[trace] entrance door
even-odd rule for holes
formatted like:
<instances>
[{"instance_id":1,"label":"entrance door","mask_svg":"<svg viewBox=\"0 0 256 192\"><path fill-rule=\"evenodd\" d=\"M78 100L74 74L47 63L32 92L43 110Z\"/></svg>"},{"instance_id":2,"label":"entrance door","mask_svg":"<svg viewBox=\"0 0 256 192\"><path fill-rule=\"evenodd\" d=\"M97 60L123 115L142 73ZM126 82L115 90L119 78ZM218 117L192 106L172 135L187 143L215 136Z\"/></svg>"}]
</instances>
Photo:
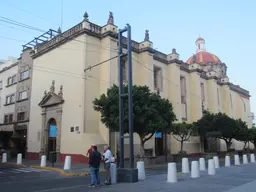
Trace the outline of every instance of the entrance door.
<instances>
[{"instance_id":1,"label":"entrance door","mask_svg":"<svg viewBox=\"0 0 256 192\"><path fill-rule=\"evenodd\" d=\"M55 119L51 119L49 120L48 129L48 152L47 157L49 157L50 152L55 152L56 150L56 143L57 131L57 127Z\"/></svg>"},{"instance_id":2,"label":"entrance door","mask_svg":"<svg viewBox=\"0 0 256 192\"><path fill-rule=\"evenodd\" d=\"M157 132L155 135L155 155L158 156L163 156L164 154L164 144L163 133L161 132Z\"/></svg>"}]
</instances>

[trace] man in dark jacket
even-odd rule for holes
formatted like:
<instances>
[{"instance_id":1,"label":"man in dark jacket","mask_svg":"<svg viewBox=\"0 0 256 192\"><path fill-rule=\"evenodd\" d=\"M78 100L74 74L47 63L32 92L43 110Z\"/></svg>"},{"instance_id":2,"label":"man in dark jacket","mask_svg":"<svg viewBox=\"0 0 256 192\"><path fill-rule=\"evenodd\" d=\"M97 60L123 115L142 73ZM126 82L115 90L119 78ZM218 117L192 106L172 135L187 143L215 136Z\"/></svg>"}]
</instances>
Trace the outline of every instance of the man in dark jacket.
<instances>
[{"instance_id":1,"label":"man in dark jacket","mask_svg":"<svg viewBox=\"0 0 256 192\"><path fill-rule=\"evenodd\" d=\"M90 173L91 179L91 185L90 183L89 187L93 187L98 186L100 185L99 172L100 165L101 161L101 155L97 150L97 146L93 146L92 149L92 151L89 158Z\"/></svg>"}]
</instances>

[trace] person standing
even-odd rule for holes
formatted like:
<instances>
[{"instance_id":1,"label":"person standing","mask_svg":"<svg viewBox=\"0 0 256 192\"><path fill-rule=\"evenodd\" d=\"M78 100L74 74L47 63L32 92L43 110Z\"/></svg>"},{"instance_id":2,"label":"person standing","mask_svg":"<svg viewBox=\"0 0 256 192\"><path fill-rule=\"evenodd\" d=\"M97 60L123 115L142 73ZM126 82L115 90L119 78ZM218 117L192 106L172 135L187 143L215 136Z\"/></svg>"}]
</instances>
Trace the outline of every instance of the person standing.
<instances>
[{"instance_id":1,"label":"person standing","mask_svg":"<svg viewBox=\"0 0 256 192\"><path fill-rule=\"evenodd\" d=\"M91 185L90 183L89 187L95 187L100 185L99 172L100 165L101 161L101 155L97 150L97 146L92 146L92 152L90 153L89 160L90 173L91 179Z\"/></svg>"},{"instance_id":2,"label":"person standing","mask_svg":"<svg viewBox=\"0 0 256 192\"><path fill-rule=\"evenodd\" d=\"M112 159L112 154L108 146L104 146L104 155L103 153L104 160L104 164L106 175L105 181L105 185L111 185L111 174L110 170Z\"/></svg>"}]
</instances>

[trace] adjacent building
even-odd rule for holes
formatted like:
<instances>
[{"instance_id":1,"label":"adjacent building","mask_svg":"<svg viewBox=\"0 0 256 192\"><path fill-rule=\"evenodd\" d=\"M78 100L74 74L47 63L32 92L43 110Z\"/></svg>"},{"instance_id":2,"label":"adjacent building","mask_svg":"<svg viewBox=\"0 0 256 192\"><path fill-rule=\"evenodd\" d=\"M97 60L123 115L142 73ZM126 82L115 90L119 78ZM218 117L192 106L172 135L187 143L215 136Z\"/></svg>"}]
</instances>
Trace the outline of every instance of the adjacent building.
<instances>
[{"instance_id":1,"label":"adjacent building","mask_svg":"<svg viewBox=\"0 0 256 192\"><path fill-rule=\"evenodd\" d=\"M118 133L111 133L101 122L99 113L94 111L92 103L95 97L99 97L102 93L106 93L107 89L114 84L118 84L118 69L117 56L118 45L117 36L118 28L114 23L114 15L110 12L107 22L103 27L89 21L88 14L84 13L84 20L65 32L50 30L25 45L17 66L18 82L15 93L16 97L14 109L16 115L21 114L23 121L14 124L22 130L27 130L27 158L32 159L39 159L41 154L48 154L52 151L57 151L58 159L63 160L66 155L72 156L72 161L83 162L87 160L85 156L88 147L92 144L97 144L100 148L107 143L115 150L118 144ZM205 50L205 40L200 37L196 40L196 53L185 62L181 60L175 49L166 54L156 50L149 36L149 31L146 30L144 41L132 41L133 61L133 83L139 85L148 85L152 91L158 91L162 97L167 98L172 102L178 121L193 122L201 118L203 109L216 113L223 112L234 118L241 118L251 127L252 123L249 92L237 85L231 83L227 75L227 66L215 55ZM178 153L180 144L171 136L167 135L166 137L154 137L145 144L146 148L154 154L161 156L166 149L171 153ZM193 137L184 144L184 149L189 153L203 152L204 148L198 137ZM139 137L134 133L135 153L139 153ZM125 142L125 156L129 155L128 138ZM124 84L127 80L127 61L124 62L125 73ZM121 44L126 48L127 40L124 36ZM102 64L90 70L84 70L102 62ZM235 143L233 147L240 147ZM224 150L221 144L219 149Z\"/></svg>"}]
</instances>

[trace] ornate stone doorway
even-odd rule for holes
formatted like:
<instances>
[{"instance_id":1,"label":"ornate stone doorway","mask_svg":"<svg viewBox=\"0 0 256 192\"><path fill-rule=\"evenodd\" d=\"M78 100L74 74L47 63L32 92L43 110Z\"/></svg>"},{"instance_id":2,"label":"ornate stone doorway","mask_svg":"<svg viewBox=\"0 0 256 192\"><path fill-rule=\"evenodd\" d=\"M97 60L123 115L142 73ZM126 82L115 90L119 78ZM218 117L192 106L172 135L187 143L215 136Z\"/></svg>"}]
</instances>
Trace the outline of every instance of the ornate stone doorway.
<instances>
[{"instance_id":1,"label":"ornate stone doorway","mask_svg":"<svg viewBox=\"0 0 256 192\"><path fill-rule=\"evenodd\" d=\"M39 105L42 109L42 118L41 139L41 149L40 153L46 155L47 155L47 160L49 157L49 153L53 151L57 153L57 160L59 159L61 144L61 132L62 112L62 108L64 103L63 94L63 88L61 85L59 92L55 94L55 82L53 81L49 93L45 92L44 96Z\"/></svg>"}]
</instances>

